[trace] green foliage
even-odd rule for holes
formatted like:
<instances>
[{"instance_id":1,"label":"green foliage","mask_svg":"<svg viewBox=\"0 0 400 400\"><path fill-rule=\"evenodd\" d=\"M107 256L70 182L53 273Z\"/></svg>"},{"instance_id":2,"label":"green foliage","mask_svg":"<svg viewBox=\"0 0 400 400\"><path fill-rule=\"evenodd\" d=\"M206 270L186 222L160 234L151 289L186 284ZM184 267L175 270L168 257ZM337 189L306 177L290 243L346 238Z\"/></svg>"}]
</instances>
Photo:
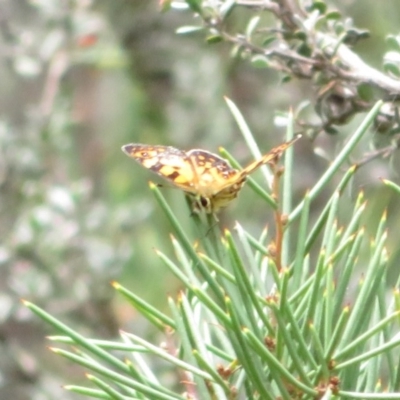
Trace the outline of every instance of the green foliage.
<instances>
[{"instance_id":1,"label":"green foliage","mask_svg":"<svg viewBox=\"0 0 400 400\"><path fill-rule=\"evenodd\" d=\"M316 99L314 110L320 120L319 124L311 121L312 117L308 115L308 121L302 121L302 126L308 125L313 137L321 132L338 133L333 125L344 125L357 113L370 109L375 101L382 96L382 91L393 101L400 93L400 86L398 80L400 63L398 37L393 35L388 35L387 40L388 49L383 58L384 74L368 65L351 49L360 42L370 38L369 31L355 26L352 18L346 17L339 11L332 8L328 1L296 1L292 2L276 1L233 1L214 2L181 0L172 4L179 12L188 7L196 12L197 28L204 31L208 43L215 43L223 40L232 46L232 54L248 60L254 67L271 69L283 73L282 81L286 82L298 78L311 81ZM375 94L368 99L359 95L362 86L367 86ZM179 28L181 33L192 33L196 26ZM248 9L253 11L249 17L237 20L238 13L245 15ZM392 126L388 126L386 130L393 129L394 120Z\"/></svg>"},{"instance_id":2,"label":"green foliage","mask_svg":"<svg viewBox=\"0 0 400 400\"><path fill-rule=\"evenodd\" d=\"M327 291L353 308L360 271L366 271L374 251L367 239L377 237L383 208L388 204L388 245L391 267L396 267L398 258L398 185L388 180L390 170L379 158L396 154L399 128L398 97L398 1L340 2L340 11L329 1L192 0L67 2L3 0L1 7L0 101L0 233L0 293L1 371L0 398L78 398L59 387L67 380L82 385L81 368L49 353L43 341L50 326L42 323L18 301L27 298L74 329L61 329L69 338L76 334L110 340L76 339L83 358L109 361L87 378L100 389L80 389L101 399L125 397L152 398L153 393L138 385L133 393L108 368L140 383L160 381L158 392L178 393L208 390L209 381L219 394L235 384L241 394L255 389L247 376L258 378L235 343L242 339L252 355L260 343L250 335L259 318L271 334L266 341L274 358L260 348L262 367L279 362L265 381L276 391L292 390L291 378L305 384L320 381L317 373L303 380L300 370L279 325L288 321L301 321L301 333L307 329L306 346L315 335L313 351L326 346L325 334L304 325L319 287L305 286L318 265L320 285L328 287L327 262L331 262L334 279L344 283ZM263 176L270 187L277 172L264 168L250 179L238 198L220 216L220 222L196 216L190 218L179 190L146 188L147 171L139 171L119 152L122 144L130 142L173 145L183 149L198 147L214 151L222 145L221 154L239 167L228 151L242 161L258 157L281 140L282 127L291 126L293 118L294 126L288 137L300 131L315 143L297 142L294 162L289 155L279 197L259 182ZM204 326L204 313L216 325L200 332L215 335L206 341L211 350L191 349L201 345L190 324L193 320ZM167 362L153 356L160 348L143 349L161 340L181 352ZM364 132L363 116L357 113L370 110L378 98L386 99L374 121L374 128ZM343 313L335 302L334 338L341 334L352 308ZM386 376L393 363L387 362L375 391L398 389ZM114 284L135 307L125 307L109 283L117 277L130 291ZM122 325L145 344L132 345L133 338L122 336L128 345L114 339ZM375 340L390 323L384 317L368 339ZM390 289L398 279L397 268L390 268L386 277ZM291 308L282 316L274 309L286 298ZM85 340L118 357L116 361L94 347L84 347ZM361 193L357 205L352 205L362 184L368 204L364 206ZM289 322L287 331L297 342L296 323ZM333 243L325 259L321 260L322 243ZM339 370L342 391L346 377L350 367ZM275 225L281 232L282 245L276 245ZM327 225L335 228L335 240L328 238ZM277 293L278 298L263 298L259 293ZM275 335L284 353L275 353ZM282 386L280 379L288 370L291 375ZM129 373L119 360L128 357ZM366 143L376 148L365 156ZM387 75L374 66L382 66L382 55ZM294 107L293 115L278 111ZM391 156L391 165L396 173L396 158ZM302 290L293 299L293 286ZM342 355L327 349L330 358ZM319 328L321 315L311 322ZM266 317L256 309L259 305L266 310ZM352 358L346 353L338 365ZM196 387L181 383L196 380ZM365 378L364 360L359 374ZM161 332L154 338L152 325ZM309 361L303 368L314 372ZM380 40L390 32L385 46ZM236 312L238 298L245 299ZM180 288L184 301L175 296ZM324 376L336 374L324 368ZM311 360L323 358L314 352ZM376 176L385 177L383 186ZM298 312L291 320L292 307ZM240 221L235 232L233 220ZM312 314L322 309L315 305Z\"/></svg>"},{"instance_id":3,"label":"green foliage","mask_svg":"<svg viewBox=\"0 0 400 400\"><path fill-rule=\"evenodd\" d=\"M396 333L399 320L398 291L391 292L400 282L389 282L387 274L388 267L386 213L381 218L371 238L367 237L363 224L363 215L368 207L361 192L348 219L343 221L340 210L346 200L344 190L357 170L357 164L346 172L314 224L309 219L309 210L315 198L340 172L341 166L361 137L367 132L382 103L378 102L319 181L296 207L290 210L293 148L286 152L284 176L273 167L272 183L275 190L282 178L282 191L273 208L267 199L264 207L275 215L274 237L265 231L255 238L237 221L234 233L226 229L222 231L213 217L194 216L193 221L197 228L197 237L193 238L183 228L156 185L151 187L175 234L171 241L176 257L171 258L161 252L157 253L164 265L181 283L182 288L178 294L169 296L169 313L163 313L118 283L113 285L138 312L159 330L163 344L156 345L134 333L120 332L121 341L113 342L85 338L30 302L26 306L64 335L50 338L54 341L73 345L75 350L52 349L58 354L92 371L88 378L97 389L79 386L66 386L70 390L93 398L114 399L237 399L312 399L316 398L365 399L400 399L398 363L400 339ZM239 122L246 141L256 150L256 144L234 104L230 102L230 107ZM175 378L166 382L162 375L166 368ZM400 193L400 188L389 182L385 183ZM292 126L288 125L288 136L292 135ZM289 213L282 215L281 207ZM201 242L194 246L193 239Z\"/></svg>"}]
</instances>

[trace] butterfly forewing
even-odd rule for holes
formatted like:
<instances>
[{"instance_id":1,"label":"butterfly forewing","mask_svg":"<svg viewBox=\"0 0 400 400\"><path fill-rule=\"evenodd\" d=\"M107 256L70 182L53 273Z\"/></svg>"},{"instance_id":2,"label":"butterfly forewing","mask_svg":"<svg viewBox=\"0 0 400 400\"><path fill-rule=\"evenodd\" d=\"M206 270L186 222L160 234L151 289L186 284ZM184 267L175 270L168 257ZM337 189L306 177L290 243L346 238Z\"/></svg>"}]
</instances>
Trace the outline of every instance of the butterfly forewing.
<instances>
[{"instance_id":1,"label":"butterfly forewing","mask_svg":"<svg viewBox=\"0 0 400 400\"><path fill-rule=\"evenodd\" d=\"M129 144L123 146L122 149L126 154L134 159L144 167L154 172L160 176L186 191L194 192L195 173L192 165L185 152L170 146L153 146L138 144Z\"/></svg>"}]
</instances>

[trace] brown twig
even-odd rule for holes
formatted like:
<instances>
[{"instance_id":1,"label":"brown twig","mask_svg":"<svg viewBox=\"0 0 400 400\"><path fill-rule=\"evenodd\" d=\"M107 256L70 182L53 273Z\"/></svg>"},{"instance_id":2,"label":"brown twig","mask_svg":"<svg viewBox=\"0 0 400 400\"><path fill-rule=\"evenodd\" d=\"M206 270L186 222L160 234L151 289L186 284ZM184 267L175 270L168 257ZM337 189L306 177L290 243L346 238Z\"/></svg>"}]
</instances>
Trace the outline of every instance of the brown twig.
<instances>
[{"instance_id":1,"label":"brown twig","mask_svg":"<svg viewBox=\"0 0 400 400\"><path fill-rule=\"evenodd\" d=\"M368 37L367 32L351 27L339 34L335 29L335 24L328 18L324 21L324 14L315 8L311 11L302 7L298 0L236 0L236 6L254 9L271 13L275 16L276 24L267 28L269 40L267 45L257 43L254 38L265 39L265 26L248 35L228 32L224 18L205 18L204 22L214 34L220 35L224 40L234 45L244 54L251 57L258 55L264 56L270 68L284 73L290 78L306 79L312 81L316 99L315 110L321 121L315 132L335 130L334 126L342 125L357 113L370 109L376 100L372 94L391 102L400 101L400 80L392 77L370 66L349 47L360 39ZM359 90L360 85L366 85L379 90L371 93L370 97L361 97ZM321 96L325 88L333 85L334 89L329 96ZM349 97L348 92L353 93Z\"/></svg>"},{"instance_id":2,"label":"brown twig","mask_svg":"<svg viewBox=\"0 0 400 400\"><path fill-rule=\"evenodd\" d=\"M273 245L273 250L272 254L276 267L279 273L282 269L282 254L283 238L284 230L282 214L279 208L280 186L280 178L282 174L283 169L276 164L277 160L274 160L274 162L270 164L273 174L272 191L272 195L276 202L277 202L278 206L274 212L275 228L275 239Z\"/></svg>"}]
</instances>

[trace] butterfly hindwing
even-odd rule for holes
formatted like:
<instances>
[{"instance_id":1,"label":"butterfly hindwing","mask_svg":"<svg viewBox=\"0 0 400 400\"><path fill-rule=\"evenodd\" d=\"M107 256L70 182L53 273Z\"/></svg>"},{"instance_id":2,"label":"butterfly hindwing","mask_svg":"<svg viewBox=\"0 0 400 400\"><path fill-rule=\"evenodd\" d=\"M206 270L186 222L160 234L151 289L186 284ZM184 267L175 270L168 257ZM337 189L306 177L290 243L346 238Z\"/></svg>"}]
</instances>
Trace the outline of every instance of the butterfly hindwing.
<instances>
[{"instance_id":1,"label":"butterfly hindwing","mask_svg":"<svg viewBox=\"0 0 400 400\"><path fill-rule=\"evenodd\" d=\"M209 187L210 191L214 191L218 192L219 187L229 181L235 178L238 173L238 170L232 168L226 160L210 152L203 150L195 149L189 151L186 153L193 166L198 178L198 185L202 187Z\"/></svg>"},{"instance_id":2,"label":"butterfly hindwing","mask_svg":"<svg viewBox=\"0 0 400 400\"><path fill-rule=\"evenodd\" d=\"M259 160L253 162L247 166L241 171L242 175L248 175L261 166L270 162L274 160L278 160L287 149L289 147L302 136L298 135L291 140L283 143L273 148L267 153Z\"/></svg>"}]
</instances>

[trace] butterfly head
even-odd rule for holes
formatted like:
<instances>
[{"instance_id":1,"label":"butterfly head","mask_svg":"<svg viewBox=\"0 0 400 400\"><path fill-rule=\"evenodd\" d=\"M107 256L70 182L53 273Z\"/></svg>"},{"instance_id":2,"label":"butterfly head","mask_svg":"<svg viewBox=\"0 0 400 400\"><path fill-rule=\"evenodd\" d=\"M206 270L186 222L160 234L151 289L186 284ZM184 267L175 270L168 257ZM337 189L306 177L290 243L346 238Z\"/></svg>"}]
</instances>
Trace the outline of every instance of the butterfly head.
<instances>
[{"instance_id":1,"label":"butterfly head","mask_svg":"<svg viewBox=\"0 0 400 400\"><path fill-rule=\"evenodd\" d=\"M194 213L198 214L203 212L207 214L214 214L218 213L221 209L226 207L238 194L246 179L244 176L241 180L229 186L225 189L214 194L204 193L192 194L194 193L186 193L190 197L192 209Z\"/></svg>"},{"instance_id":2,"label":"butterfly head","mask_svg":"<svg viewBox=\"0 0 400 400\"><path fill-rule=\"evenodd\" d=\"M193 213L198 214L204 212L208 214L214 213L213 205L212 200L208 197L201 195L196 195L188 193L191 203L191 205Z\"/></svg>"}]
</instances>

